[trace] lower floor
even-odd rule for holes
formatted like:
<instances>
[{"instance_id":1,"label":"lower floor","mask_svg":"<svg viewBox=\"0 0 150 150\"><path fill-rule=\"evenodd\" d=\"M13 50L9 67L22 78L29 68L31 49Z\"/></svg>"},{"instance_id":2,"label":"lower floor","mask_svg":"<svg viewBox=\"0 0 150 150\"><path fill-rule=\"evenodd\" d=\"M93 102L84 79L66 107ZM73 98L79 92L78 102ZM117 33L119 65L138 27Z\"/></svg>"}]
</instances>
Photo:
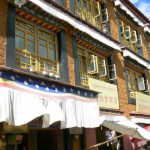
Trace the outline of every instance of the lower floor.
<instances>
[{"instance_id":1,"label":"lower floor","mask_svg":"<svg viewBox=\"0 0 150 150\"><path fill-rule=\"evenodd\" d=\"M120 134L103 127L94 128L94 129L88 128L89 129L81 128L63 129L63 130L55 128L41 129L28 129L28 132L25 133L21 132L14 132L4 133L2 137L1 138L1 142L4 143L0 145L0 150L80 150L87 149L91 146L95 145L95 144L104 142ZM119 150L123 149L122 145L123 145L122 141L122 137L121 139L117 139L113 141L107 143L97 148L91 148L91 150Z\"/></svg>"}]
</instances>

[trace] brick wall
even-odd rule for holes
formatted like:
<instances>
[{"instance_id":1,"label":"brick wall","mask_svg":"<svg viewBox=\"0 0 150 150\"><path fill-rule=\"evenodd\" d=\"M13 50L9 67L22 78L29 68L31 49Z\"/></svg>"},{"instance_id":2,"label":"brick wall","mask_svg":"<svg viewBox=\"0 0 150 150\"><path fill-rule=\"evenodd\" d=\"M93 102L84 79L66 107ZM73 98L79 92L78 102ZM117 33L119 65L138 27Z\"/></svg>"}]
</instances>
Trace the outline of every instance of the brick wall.
<instances>
[{"instance_id":1,"label":"brick wall","mask_svg":"<svg viewBox=\"0 0 150 150\"><path fill-rule=\"evenodd\" d=\"M70 7L70 0L65 0L65 9L66 7L69 11Z\"/></svg>"},{"instance_id":2,"label":"brick wall","mask_svg":"<svg viewBox=\"0 0 150 150\"><path fill-rule=\"evenodd\" d=\"M148 52L147 48L148 46L146 42L147 39L146 38L144 35L144 30L142 33L142 40L143 46L142 44L143 54L144 58L148 59Z\"/></svg>"},{"instance_id":3,"label":"brick wall","mask_svg":"<svg viewBox=\"0 0 150 150\"><path fill-rule=\"evenodd\" d=\"M67 57L68 61L68 65L69 71L68 70L69 74L69 82L71 85L75 85L75 81L74 66L74 57L73 59L74 55L73 57L72 43L72 39L73 31L72 33L73 29L72 28L68 26L67 29L67 48L68 52L67 50L68 56Z\"/></svg>"},{"instance_id":4,"label":"brick wall","mask_svg":"<svg viewBox=\"0 0 150 150\"><path fill-rule=\"evenodd\" d=\"M114 57L114 59L116 66L117 79L118 83L118 90L119 100L120 110L124 112L125 116L129 116L129 112L131 112L135 110L135 105L132 105L128 104L128 100L126 88L126 82L124 74L124 62L122 54L120 53L115 52Z\"/></svg>"},{"instance_id":5,"label":"brick wall","mask_svg":"<svg viewBox=\"0 0 150 150\"><path fill-rule=\"evenodd\" d=\"M119 36L117 23L115 14L114 5L112 1L108 0L107 2L108 10L108 14L110 22L110 26L111 30L110 28L112 36L115 40L119 41Z\"/></svg>"},{"instance_id":6,"label":"brick wall","mask_svg":"<svg viewBox=\"0 0 150 150\"><path fill-rule=\"evenodd\" d=\"M6 47L6 39L7 25L7 9L8 9L7 5L7 1L5 0L0 0L0 7L1 5L0 14L0 23L1 21L0 28L0 65L5 65L5 61Z\"/></svg>"},{"instance_id":7,"label":"brick wall","mask_svg":"<svg viewBox=\"0 0 150 150\"><path fill-rule=\"evenodd\" d=\"M150 70L148 72L148 84L149 82L148 87L149 89L148 89L150 93Z\"/></svg>"}]
</instances>

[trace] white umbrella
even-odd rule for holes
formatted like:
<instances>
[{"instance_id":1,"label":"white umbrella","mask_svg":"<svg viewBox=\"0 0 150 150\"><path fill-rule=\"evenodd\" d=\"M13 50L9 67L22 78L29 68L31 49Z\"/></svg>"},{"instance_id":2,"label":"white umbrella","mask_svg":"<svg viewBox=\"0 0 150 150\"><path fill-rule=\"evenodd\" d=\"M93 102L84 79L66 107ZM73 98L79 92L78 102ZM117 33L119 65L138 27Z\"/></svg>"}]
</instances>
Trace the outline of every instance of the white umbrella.
<instances>
[{"instance_id":1,"label":"white umbrella","mask_svg":"<svg viewBox=\"0 0 150 150\"><path fill-rule=\"evenodd\" d=\"M134 123L126 119L125 120L115 121L106 120L101 124L104 126L110 129L120 133L124 135L132 136L133 137L139 139L148 140L146 141L150 140L150 132L141 127Z\"/></svg>"}]
</instances>

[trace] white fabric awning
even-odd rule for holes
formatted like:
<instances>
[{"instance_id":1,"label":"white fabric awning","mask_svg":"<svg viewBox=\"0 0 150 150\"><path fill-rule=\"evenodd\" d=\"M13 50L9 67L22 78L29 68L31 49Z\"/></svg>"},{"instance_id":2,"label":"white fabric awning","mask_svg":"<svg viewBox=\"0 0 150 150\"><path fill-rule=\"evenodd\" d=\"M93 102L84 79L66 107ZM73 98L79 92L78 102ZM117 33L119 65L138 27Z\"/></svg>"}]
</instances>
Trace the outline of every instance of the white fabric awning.
<instances>
[{"instance_id":1,"label":"white fabric awning","mask_svg":"<svg viewBox=\"0 0 150 150\"><path fill-rule=\"evenodd\" d=\"M150 63L149 63L145 60L136 55L127 49L123 50L123 56L126 57L131 57L129 58L133 59L139 63L144 66L148 69L150 69Z\"/></svg>"},{"instance_id":2,"label":"white fabric awning","mask_svg":"<svg viewBox=\"0 0 150 150\"><path fill-rule=\"evenodd\" d=\"M150 119L143 118L139 118L133 117L132 119L131 117L131 122L136 123L149 124L150 124Z\"/></svg>"},{"instance_id":3,"label":"white fabric awning","mask_svg":"<svg viewBox=\"0 0 150 150\"><path fill-rule=\"evenodd\" d=\"M120 51L121 49L119 45L119 42L118 44L106 37L100 33L96 31L80 21L76 19L64 12L59 9L58 9L51 5L41 0L29 0L49 14L55 16L55 17L65 21L66 22L67 22L72 26L77 29L85 33L86 33L91 36L95 39L101 42L110 47L112 47L112 48ZM18 5L20 4L19 2ZM23 2L22 4L24 4Z\"/></svg>"},{"instance_id":4,"label":"white fabric awning","mask_svg":"<svg viewBox=\"0 0 150 150\"><path fill-rule=\"evenodd\" d=\"M131 136L138 139L149 140L150 140L150 132L149 132L143 128L132 122L127 119L128 118L123 117L117 120L118 119L114 117L114 122L111 118L111 121L108 117L108 120L106 117L106 120L101 124L104 126L114 131L121 133L121 134Z\"/></svg>"},{"instance_id":5,"label":"white fabric awning","mask_svg":"<svg viewBox=\"0 0 150 150\"><path fill-rule=\"evenodd\" d=\"M43 127L47 127L53 123L59 121L61 121L61 128L83 127L90 128L98 127L102 121L100 120L98 103L96 98L94 99L90 98L86 98L78 96L72 94L68 95L55 94L49 98L42 97L38 95L19 91L4 87L0 87L0 122L7 122L11 125L19 126L27 123L38 117L43 115Z\"/></svg>"}]
</instances>

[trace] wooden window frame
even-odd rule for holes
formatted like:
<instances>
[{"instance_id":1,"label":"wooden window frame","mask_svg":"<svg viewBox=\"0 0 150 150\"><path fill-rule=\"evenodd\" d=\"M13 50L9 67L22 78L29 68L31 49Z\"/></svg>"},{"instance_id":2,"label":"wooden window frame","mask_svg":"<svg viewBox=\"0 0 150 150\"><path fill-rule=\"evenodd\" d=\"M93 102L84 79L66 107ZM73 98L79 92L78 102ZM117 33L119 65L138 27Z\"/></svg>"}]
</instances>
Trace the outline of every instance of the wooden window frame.
<instances>
[{"instance_id":1,"label":"wooden window frame","mask_svg":"<svg viewBox=\"0 0 150 150\"><path fill-rule=\"evenodd\" d=\"M21 18L17 17L16 20L16 22L25 23L25 24L33 27L35 32L34 35L34 53L28 51L27 46L27 38L26 34L29 33L31 35L32 35L30 31L26 31L25 29L21 29L21 27L18 27L20 26L16 24L15 30L20 30L26 33L24 37L25 49L21 50L19 50L15 48L15 58L16 62L19 61L16 64L17 67L28 70L42 73L45 70L47 71L47 73L51 72L59 74L59 70L58 55L57 39L56 34L51 31L46 29L42 27L40 27L36 25L31 22L25 20ZM46 41L47 51L47 57L43 58L40 56L39 51L39 39L40 31L44 32L45 33L51 37L54 37L54 42L53 42L55 49L54 47L55 53L55 61L50 60L50 47L48 47L48 41ZM21 65L22 63L20 59L22 55L26 58L30 60L30 64L25 64ZM46 62L54 67L51 69L53 70L49 70L44 68L45 61Z\"/></svg>"},{"instance_id":2,"label":"wooden window frame","mask_svg":"<svg viewBox=\"0 0 150 150\"><path fill-rule=\"evenodd\" d=\"M79 62L80 62L79 65L80 75L81 81L81 85L88 87L88 78L93 78L98 80L102 80L106 82L109 82L108 67L107 59L105 57L99 56L95 53L91 52L93 51L88 50L85 48L79 45L78 44L78 48ZM97 65L96 70L92 72L88 72L88 59L89 55L93 55L95 57L96 65ZM100 70L99 65L99 59L104 60L105 60L105 71L106 73L102 76L99 75ZM81 57L84 57L87 65L86 67L84 66L86 69L82 68Z\"/></svg>"},{"instance_id":3,"label":"wooden window frame","mask_svg":"<svg viewBox=\"0 0 150 150\"><path fill-rule=\"evenodd\" d=\"M139 92L146 90L144 89L145 90L140 90L138 84L138 79L143 78L142 74L133 70L132 71L129 67L127 70L128 84L129 90L130 92L141 91Z\"/></svg>"},{"instance_id":4,"label":"wooden window frame","mask_svg":"<svg viewBox=\"0 0 150 150\"><path fill-rule=\"evenodd\" d=\"M109 21L108 12L107 8L102 9L101 7L102 3L106 2L105 3L107 2L103 1L105 2L101 1L101 2L93 0L80 0L80 2L77 1L79 0L75 0L75 14L84 20L85 20L90 23L94 26L95 26L100 29L102 28L102 24L107 22ZM83 4L84 4L85 1L86 5L86 6L90 6L91 9L87 9L87 8L85 9ZM102 19L102 15L106 15L106 17L107 19L103 21ZM96 11L97 9L97 13Z\"/></svg>"},{"instance_id":5,"label":"wooden window frame","mask_svg":"<svg viewBox=\"0 0 150 150\"><path fill-rule=\"evenodd\" d=\"M136 30L132 30L131 33L131 43L135 44L136 42L137 44L137 34ZM133 39L134 39L134 40L133 41Z\"/></svg>"},{"instance_id":6,"label":"wooden window frame","mask_svg":"<svg viewBox=\"0 0 150 150\"><path fill-rule=\"evenodd\" d=\"M125 34L125 39L128 40L131 38L131 30L130 26L125 26L125 32L124 30ZM127 31L129 35L128 37L127 35Z\"/></svg>"}]
</instances>

